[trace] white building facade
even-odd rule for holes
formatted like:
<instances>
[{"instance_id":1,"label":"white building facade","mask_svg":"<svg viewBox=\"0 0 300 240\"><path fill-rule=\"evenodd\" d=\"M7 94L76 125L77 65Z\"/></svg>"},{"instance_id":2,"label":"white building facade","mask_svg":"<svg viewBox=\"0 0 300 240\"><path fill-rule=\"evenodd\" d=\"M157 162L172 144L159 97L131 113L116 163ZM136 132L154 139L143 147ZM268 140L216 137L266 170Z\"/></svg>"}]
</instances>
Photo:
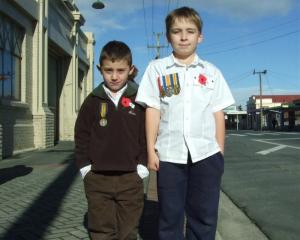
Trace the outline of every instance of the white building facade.
<instances>
[{"instance_id":1,"label":"white building facade","mask_svg":"<svg viewBox=\"0 0 300 240\"><path fill-rule=\"evenodd\" d=\"M93 49L95 41L92 33L83 33L81 27L85 21L76 6L71 1L65 0L0 0L0 159L25 151L53 146L56 142L66 140L73 140L74 125L80 105L84 99L93 88L93 64L94 60Z\"/></svg>"}]
</instances>

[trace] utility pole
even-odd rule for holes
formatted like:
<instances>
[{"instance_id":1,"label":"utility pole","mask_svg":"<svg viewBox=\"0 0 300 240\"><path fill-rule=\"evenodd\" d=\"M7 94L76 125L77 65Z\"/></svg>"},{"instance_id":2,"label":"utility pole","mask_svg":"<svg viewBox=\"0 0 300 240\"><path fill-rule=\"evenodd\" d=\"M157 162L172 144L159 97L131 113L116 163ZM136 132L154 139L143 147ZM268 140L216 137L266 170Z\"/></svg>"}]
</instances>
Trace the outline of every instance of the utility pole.
<instances>
[{"instance_id":1,"label":"utility pole","mask_svg":"<svg viewBox=\"0 0 300 240\"><path fill-rule=\"evenodd\" d=\"M169 46L164 45L160 45L160 37L161 37L163 33L157 33L156 36L156 45L151 45L153 46L149 45L146 47L151 48L156 48L156 55L155 59L159 59L160 57L160 50L161 48L165 48Z\"/></svg>"},{"instance_id":2,"label":"utility pole","mask_svg":"<svg viewBox=\"0 0 300 240\"><path fill-rule=\"evenodd\" d=\"M267 70L261 71L255 71L255 70L254 68L253 75L258 74L259 74L259 78L260 92L260 131L262 131L263 116L262 105L262 85L261 74L266 74L267 72Z\"/></svg>"}]
</instances>

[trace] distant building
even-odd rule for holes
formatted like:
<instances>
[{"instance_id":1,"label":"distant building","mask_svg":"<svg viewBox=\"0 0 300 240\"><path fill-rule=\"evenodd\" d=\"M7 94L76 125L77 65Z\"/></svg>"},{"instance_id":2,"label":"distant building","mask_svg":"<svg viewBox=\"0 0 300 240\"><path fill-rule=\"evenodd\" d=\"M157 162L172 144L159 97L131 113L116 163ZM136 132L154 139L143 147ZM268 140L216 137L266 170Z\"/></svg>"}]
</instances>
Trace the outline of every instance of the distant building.
<instances>
[{"instance_id":1,"label":"distant building","mask_svg":"<svg viewBox=\"0 0 300 240\"><path fill-rule=\"evenodd\" d=\"M260 107L260 95L254 95L249 98L247 105L247 112L248 124L249 128L259 130L262 122L262 129L270 130L274 129L279 130L300 130L300 95L262 95L262 111ZM262 118L260 116L261 111L262 113Z\"/></svg>"},{"instance_id":2,"label":"distant building","mask_svg":"<svg viewBox=\"0 0 300 240\"><path fill-rule=\"evenodd\" d=\"M73 140L74 123L80 106L83 100L93 88L93 56L94 38L93 33L83 33L81 27L85 21L83 17L71 0L0 0L0 157L7 157L17 153L33 149L51 147L59 140Z\"/></svg>"},{"instance_id":3,"label":"distant building","mask_svg":"<svg viewBox=\"0 0 300 240\"><path fill-rule=\"evenodd\" d=\"M247 112L242 110L241 108L235 105L232 105L224 109L226 130L227 129L231 129L240 130L247 129Z\"/></svg>"}]
</instances>

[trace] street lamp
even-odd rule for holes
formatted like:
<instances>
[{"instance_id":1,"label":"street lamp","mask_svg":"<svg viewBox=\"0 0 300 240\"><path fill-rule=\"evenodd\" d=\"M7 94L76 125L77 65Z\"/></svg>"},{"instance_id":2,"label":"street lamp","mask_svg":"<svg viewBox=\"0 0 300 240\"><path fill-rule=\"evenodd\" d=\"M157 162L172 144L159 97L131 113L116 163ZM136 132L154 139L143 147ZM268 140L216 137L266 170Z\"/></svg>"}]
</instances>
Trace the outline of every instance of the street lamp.
<instances>
[{"instance_id":1,"label":"street lamp","mask_svg":"<svg viewBox=\"0 0 300 240\"><path fill-rule=\"evenodd\" d=\"M103 9L105 7L103 3L99 0L98 0L96 1L92 4L92 7L95 9Z\"/></svg>"}]
</instances>

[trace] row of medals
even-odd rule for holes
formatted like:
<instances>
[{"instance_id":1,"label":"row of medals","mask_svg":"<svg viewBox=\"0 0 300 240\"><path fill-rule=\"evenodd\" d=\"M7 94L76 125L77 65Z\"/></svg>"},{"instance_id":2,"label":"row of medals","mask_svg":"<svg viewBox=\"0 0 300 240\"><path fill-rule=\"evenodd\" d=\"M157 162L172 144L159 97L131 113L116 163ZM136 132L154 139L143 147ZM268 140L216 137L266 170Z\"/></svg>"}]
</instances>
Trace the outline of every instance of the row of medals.
<instances>
[{"instance_id":1,"label":"row of medals","mask_svg":"<svg viewBox=\"0 0 300 240\"><path fill-rule=\"evenodd\" d=\"M168 96L166 97L171 97L173 95L178 95L180 91L180 86L178 85L173 86L175 87L169 86L168 86L166 90L163 88L162 87L161 96L163 97Z\"/></svg>"}]
</instances>

